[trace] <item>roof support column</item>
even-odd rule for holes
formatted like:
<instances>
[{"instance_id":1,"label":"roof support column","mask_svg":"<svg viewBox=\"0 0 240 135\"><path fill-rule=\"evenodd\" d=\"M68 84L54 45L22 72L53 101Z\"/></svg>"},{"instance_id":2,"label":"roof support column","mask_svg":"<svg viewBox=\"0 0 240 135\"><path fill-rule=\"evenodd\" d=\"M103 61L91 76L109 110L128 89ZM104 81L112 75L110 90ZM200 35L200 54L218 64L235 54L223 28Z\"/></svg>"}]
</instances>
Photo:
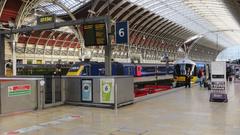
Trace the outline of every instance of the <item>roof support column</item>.
<instances>
[{"instance_id":1,"label":"roof support column","mask_svg":"<svg viewBox=\"0 0 240 135\"><path fill-rule=\"evenodd\" d=\"M5 44L4 35L2 34L0 34L0 67L1 71L0 69L0 75L4 76L5 74Z\"/></svg>"}]
</instances>

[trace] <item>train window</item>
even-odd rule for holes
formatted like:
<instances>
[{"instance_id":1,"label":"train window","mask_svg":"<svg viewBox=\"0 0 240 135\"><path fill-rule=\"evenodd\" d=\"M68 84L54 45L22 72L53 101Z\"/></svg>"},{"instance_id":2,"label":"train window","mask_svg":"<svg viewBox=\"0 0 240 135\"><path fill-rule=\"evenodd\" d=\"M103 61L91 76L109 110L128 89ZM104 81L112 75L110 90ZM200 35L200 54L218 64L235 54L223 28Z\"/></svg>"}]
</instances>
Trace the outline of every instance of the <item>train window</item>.
<instances>
[{"instance_id":1,"label":"train window","mask_svg":"<svg viewBox=\"0 0 240 135\"><path fill-rule=\"evenodd\" d=\"M42 64L42 60L36 60L36 64Z\"/></svg>"},{"instance_id":2,"label":"train window","mask_svg":"<svg viewBox=\"0 0 240 135\"><path fill-rule=\"evenodd\" d=\"M77 64L75 64L68 70L71 72L77 72L79 69L81 65Z\"/></svg>"},{"instance_id":3,"label":"train window","mask_svg":"<svg viewBox=\"0 0 240 135\"><path fill-rule=\"evenodd\" d=\"M165 72L167 69L168 68L159 66L158 69L158 71L163 72Z\"/></svg>"},{"instance_id":4,"label":"train window","mask_svg":"<svg viewBox=\"0 0 240 135\"><path fill-rule=\"evenodd\" d=\"M178 64L174 66L175 68L175 74L180 75L185 75L186 73L186 71L189 67L192 71L193 65L191 64ZM194 70L193 69L193 74L195 74Z\"/></svg>"},{"instance_id":5,"label":"train window","mask_svg":"<svg viewBox=\"0 0 240 135\"><path fill-rule=\"evenodd\" d=\"M27 60L27 64L33 64L33 60L29 59Z\"/></svg>"},{"instance_id":6,"label":"train window","mask_svg":"<svg viewBox=\"0 0 240 135\"><path fill-rule=\"evenodd\" d=\"M51 61L45 61L45 64L51 64Z\"/></svg>"},{"instance_id":7,"label":"train window","mask_svg":"<svg viewBox=\"0 0 240 135\"><path fill-rule=\"evenodd\" d=\"M17 59L17 64L23 64L23 60L21 59Z\"/></svg>"},{"instance_id":8,"label":"train window","mask_svg":"<svg viewBox=\"0 0 240 135\"><path fill-rule=\"evenodd\" d=\"M142 71L145 72L155 72L156 70L156 68L154 67L142 67Z\"/></svg>"},{"instance_id":9,"label":"train window","mask_svg":"<svg viewBox=\"0 0 240 135\"><path fill-rule=\"evenodd\" d=\"M186 66L187 65L183 64L178 65L180 66L180 75L185 75L186 73Z\"/></svg>"}]
</instances>

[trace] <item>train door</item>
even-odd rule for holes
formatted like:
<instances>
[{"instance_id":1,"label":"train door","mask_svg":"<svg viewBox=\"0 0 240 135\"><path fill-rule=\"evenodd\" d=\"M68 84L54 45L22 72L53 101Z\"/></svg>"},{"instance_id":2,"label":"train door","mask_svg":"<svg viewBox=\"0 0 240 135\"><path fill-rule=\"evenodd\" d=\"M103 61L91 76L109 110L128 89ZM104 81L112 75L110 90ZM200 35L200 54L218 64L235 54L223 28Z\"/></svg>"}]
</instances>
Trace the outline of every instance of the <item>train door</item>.
<instances>
[{"instance_id":1,"label":"train door","mask_svg":"<svg viewBox=\"0 0 240 135\"><path fill-rule=\"evenodd\" d=\"M209 78L210 71L209 73L210 69L209 64L206 64L205 66L205 70L206 76L205 74L206 78L206 79L210 79Z\"/></svg>"},{"instance_id":2,"label":"train door","mask_svg":"<svg viewBox=\"0 0 240 135\"><path fill-rule=\"evenodd\" d=\"M136 76L142 76L142 66L136 66Z\"/></svg>"},{"instance_id":3,"label":"train door","mask_svg":"<svg viewBox=\"0 0 240 135\"><path fill-rule=\"evenodd\" d=\"M133 70L131 66L125 66L124 69L124 75L133 75L133 72L132 74Z\"/></svg>"},{"instance_id":4,"label":"train door","mask_svg":"<svg viewBox=\"0 0 240 135\"><path fill-rule=\"evenodd\" d=\"M36 64L42 64L42 60L36 60Z\"/></svg>"}]
</instances>

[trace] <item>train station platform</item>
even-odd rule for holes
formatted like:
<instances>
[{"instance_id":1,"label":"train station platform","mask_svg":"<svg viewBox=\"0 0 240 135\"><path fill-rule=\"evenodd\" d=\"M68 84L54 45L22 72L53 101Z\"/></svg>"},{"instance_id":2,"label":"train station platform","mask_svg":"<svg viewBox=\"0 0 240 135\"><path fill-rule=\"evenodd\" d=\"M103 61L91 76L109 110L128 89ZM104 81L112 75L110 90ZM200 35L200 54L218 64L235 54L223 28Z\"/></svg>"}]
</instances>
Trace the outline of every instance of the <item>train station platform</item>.
<instances>
[{"instance_id":1,"label":"train station platform","mask_svg":"<svg viewBox=\"0 0 240 135\"><path fill-rule=\"evenodd\" d=\"M13 135L19 134L38 135L66 135L64 134L73 135L151 135L230 135L240 135L240 108L239 110L240 102L240 92L238 88L240 83L228 83L228 89L229 103L223 103L209 102L209 97L210 91L207 90L196 85L189 89L181 88L177 91L162 95L158 97L136 103L132 105L120 108L117 110L98 108L83 107L77 106L69 106L65 105L60 107L50 108L45 110L19 114L15 114L8 116L4 116L0 117L0 134Z\"/></svg>"}]
</instances>

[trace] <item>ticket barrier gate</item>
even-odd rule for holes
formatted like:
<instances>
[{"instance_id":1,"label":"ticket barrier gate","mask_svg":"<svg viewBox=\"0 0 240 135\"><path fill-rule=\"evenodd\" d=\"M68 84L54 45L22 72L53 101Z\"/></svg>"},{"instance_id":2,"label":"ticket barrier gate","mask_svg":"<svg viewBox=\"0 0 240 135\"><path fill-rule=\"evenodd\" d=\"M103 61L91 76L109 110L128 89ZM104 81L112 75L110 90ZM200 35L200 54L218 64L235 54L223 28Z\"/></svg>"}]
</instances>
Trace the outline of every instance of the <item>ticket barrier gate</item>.
<instances>
[{"instance_id":1,"label":"ticket barrier gate","mask_svg":"<svg viewBox=\"0 0 240 135\"><path fill-rule=\"evenodd\" d=\"M46 75L45 77L44 75L45 84L44 99L43 97L44 101L44 108L51 107L63 104L64 102L64 93L63 88L64 84L62 78L62 76L54 76Z\"/></svg>"}]
</instances>

